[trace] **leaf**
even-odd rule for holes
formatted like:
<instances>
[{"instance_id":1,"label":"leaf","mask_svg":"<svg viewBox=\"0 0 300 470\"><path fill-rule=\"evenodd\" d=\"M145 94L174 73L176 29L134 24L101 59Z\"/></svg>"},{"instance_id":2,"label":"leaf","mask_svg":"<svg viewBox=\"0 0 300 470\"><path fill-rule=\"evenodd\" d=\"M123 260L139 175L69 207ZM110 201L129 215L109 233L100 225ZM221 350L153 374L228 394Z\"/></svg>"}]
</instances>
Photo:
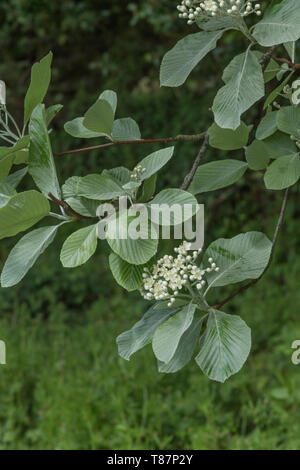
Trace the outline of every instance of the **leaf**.
<instances>
[{"instance_id":1,"label":"leaf","mask_svg":"<svg viewBox=\"0 0 300 470\"><path fill-rule=\"evenodd\" d=\"M153 222L163 225L176 225L181 224L186 220L190 219L198 210L198 203L195 197L189 192L178 189L166 189L159 192L147 206L149 210L149 216ZM186 210L189 205L192 210ZM162 207L155 207L160 206Z\"/></svg>"},{"instance_id":2,"label":"leaf","mask_svg":"<svg viewBox=\"0 0 300 470\"><path fill-rule=\"evenodd\" d=\"M247 32L247 28L243 18L237 15L236 16L228 15L229 16L222 15L202 19L204 17L198 17L196 21L197 25L202 29L206 31L211 31L225 29L233 29L238 30L244 33Z\"/></svg>"},{"instance_id":3,"label":"leaf","mask_svg":"<svg viewBox=\"0 0 300 470\"><path fill-rule=\"evenodd\" d=\"M233 184L241 178L245 172L248 166L247 163L231 159L223 160L212 162L199 166L191 183L188 189L194 195L223 188Z\"/></svg>"},{"instance_id":4,"label":"leaf","mask_svg":"<svg viewBox=\"0 0 300 470\"><path fill-rule=\"evenodd\" d=\"M246 159L250 169L257 171L262 170L266 168L270 160L270 156L268 148L263 141L254 140L250 146L245 150Z\"/></svg>"},{"instance_id":5,"label":"leaf","mask_svg":"<svg viewBox=\"0 0 300 470\"><path fill-rule=\"evenodd\" d=\"M274 159L294 153L296 153L297 149L295 143L291 140L289 136L280 132L276 132L275 134L263 141L264 145L267 147L270 157Z\"/></svg>"},{"instance_id":6,"label":"leaf","mask_svg":"<svg viewBox=\"0 0 300 470\"><path fill-rule=\"evenodd\" d=\"M178 371L184 367L191 359L194 351L198 342L200 334L203 321L203 318L194 318L189 328L185 331L181 337L175 353L170 361L166 363L158 361L158 366L159 372L164 373L174 373Z\"/></svg>"},{"instance_id":7,"label":"leaf","mask_svg":"<svg viewBox=\"0 0 300 470\"><path fill-rule=\"evenodd\" d=\"M77 138L81 138L85 139L101 137L105 136L105 134L101 132L94 132L87 129L83 124L84 118L80 117L73 120L66 123L65 122L64 128L67 133L73 137Z\"/></svg>"},{"instance_id":8,"label":"leaf","mask_svg":"<svg viewBox=\"0 0 300 470\"><path fill-rule=\"evenodd\" d=\"M240 126L236 130L226 129L220 127L214 123L208 130L209 138L209 142L210 146L218 149L227 150L235 150L243 147L247 144L251 127L246 125L242 122Z\"/></svg>"},{"instance_id":9,"label":"leaf","mask_svg":"<svg viewBox=\"0 0 300 470\"><path fill-rule=\"evenodd\" d=\"M102 92L99 97L99 100L103 100L107 101L110 105L113 111L114 116L116 111L117 105L117 93L111 90L106 90Z\"/></svg>"},{"instance_id":10,"label":"leaf","mask_svg":"<svg viewBox=\"0 0 300 470\"><path fill-rule=\"evenodd\" d=\"M178 308L172 308L162 309L154 308L159 304L154 304L146 313L131 329L121 334L117 337L118 351L120 356L127 360L130 360L131 355L141 349L146 345L150 343L156 329L172 315L178 311Z\"/></svg>"},{"instance_id":11,"label":"leaf","mask_svg":"<svg viewBox=\"0 0 300 470\"><path fill-rule=\"evenodd\" d=\"M277 111L273 111L275 112L270 112L265 115L260 122L257 128L256 133L256 139L261 140L263 140L269 137L274 134L277 130Z\"/></svg>"},{"instance_id":12,"label":"leaf","mask_svg":"<svg viewBox=\"0 0 300 470\"><path fill-rule=\"evenodd\" d=\"M267 109L269 105L273 103L277 97L282 91L286 84L287 84L294 73L294 71L292 71L281 84L272 91L266 100L264 104L263 110Z\"/></svg>"},{"instance_id":13,"label":"leaf","mask_svg":"<svg viewBox=\"0 0 300 470\"><path fill-rule=\"evenodd\" d=\"M153 336L152 345L153 351L158 360L162 362L167 363L171 360L175 353L181 338L184 333L190 326L193 320L196 306L191 303L184 307L178 312L157 328Z\"/></svg>"},{"instance_id":14,"label":"leaf","mask_svg":"<svg viewBox=\"0 0 300 470\"><path fill-rule=\"evenodd\" d=\"M0 209L0 239L16 235L18 233L26 230L35 224L49 213L50 207L48 200L40 193L34 190L30 190L22 193L19 193L12 197L6 205Z\"/></svg>"},{"instance_id":15,"label":"leaf","mask_svg":"<svg viewBox=\"0 0 300 470\"><path fill-rule=\"evenodd\" d=\"M131 181L131 171L124 167L117 167L109 170L103 170L102 175L108 177L116 183L121 187Z\"/></svg>"},{"instance_id":16,"label":"leaf","mask_svg":"<svg viewBox=\"0 0 300 470\"><path fill-rule=\"evenodd\" d=\"M155 192L157 179L157 174L154 174L149 178L145 180L143 184L141 197L139 198L138 202L148 202L153 196Z\"/></svg>"},{"instance_id":17,"label":"leaf","mask_svg":"<svg viewBox=\"0 0 300 470\"><path fill-rule=\"evenodd\" d=\"M97 201L87 199L83 197L71 197L66 199L65 198L65 202L74 210L78 213L84 216L93 217L95 217L97 213L97 210L99 206L99 202Z\"/></svg>"},{"instance_id":18,"label":"leaf","mask_svg":"<svg viewBox=\"0 0 300 470\"><path fill-rule=\"evenodd\" d=\"M79 182L80 182L82 178L77 176L74 176L67 179L62 187L62 192L64 200L65 199L78 196L79 192Z\"/></svg>"},{"instance_id":19,"label":"leaf","mask_svg":"<svg viewBox=\"0 0 300 470\"><path fill-rule=\"evenodd\" d=\"M9 175L3 182L7 183L16 188L28 171L28 166Z\"/></svg>"},{"instance_id":20,"label":"leaf","mask_svg":"<svg viewBox=\"0 0 300 470\"><path fill-rule=\"evenodd\" d=\"M211 379L223 383L232 375L238 372L244 364L249 354L251 347L251 330L239 316L229 315L217 310L211 309L208 320L205 332L201 338L201 348L199 353L196 358L196 361L201 370Z\"/></svg>"},{"instance_id":21,"label":"leaf","mask_svg":"<svg viewBox=\"0 0 300 470\"><path fill-rule=\"evenodd\" d=\"M85 114L83 122L83 126L89 130L95 132L102 133L108 136L111 136L113 128L114 118L114 113L112 108L110 104L106 100L100 99L95 102L89 109Z\"/></svg>"},{"instance_id":22,"label":"leaf","mask_svg":"<svg viewBox=\"0 0 300 470\"><path fill-rule=\"evenodd\" d=\"M30 117L32 112L36 107L38 105L43 102L49 86L51 78L51 66L53 54L50 51L49 54L42 59L41 61L34 64L31 70L31 80L29 88L25 97L24 112L24 126L26 125Z\"/></svg>"},{"instance_id":23,"label":"leaf","mask_svg":"<svg viewBox=\"0 0 300 470\"><path fill-rule=\"evenodd\" d=\"M234 130L238 128L240 124L240 116L257 101L264 96L264 80L261 67L255 54L248 49L246 52L235 57L224 72L223 79L227 84L219 90L215 98L212 109L213 109L216 124L223 128L229 128Z\"/></svg>"},{"instance_id":24,"label":"leaf","mask_svg":"<svg viewBox=\"0 0 300 470\"><path fill-rule=\"evenodd\" d=\"M78 230L70 235L64 243L61 251L60 258L63 266L67 268L72 268L80 266L88 261L95 252L97 247L97 231L96 229L97 225L93 225Z\"/></svg>"},{"instance_id":25,"label":"leaf","mask_svg":"<svg viewBox=\"0 0 300 470\"><path fill-rule=\"evenodd\" d=\"M131 118L125 118L114 121L112 135L112 141L122 141L141 140L141 135L140 130L138 124Z\"/></svg>"},{"instance_id":26,"label":"leaf","mask_svg":"<svg viewBox=\"0 0 300 470\"><path fill-rule=\"evenodd\" d=\"M78 195L89 199L100 200L110 200L125 194L124 190L114 181L108 177L102 175L92 174L81 178L78 184Z\"/></svg>"},{"instance_id":27,"label":"leaf","mask_svg":"<svg viewBox=\"0 0 300 470\"><path fill-rule=\"evenodd\" d=\"M247 232L249 233L240 234L230 239L226 239L222 238L215 241L208 247L204 257L204 264L208 264L208 260L211 256L219 268L219 272L213 271L207 274L208 286L206 294L211 287L218 287L243 281L247 279L256 279L262 274L268 263L270 257L272 245L269 239L263 233L257 232Z\"/></svg>"},{"instance_id":28,"label":"leaf","mask_svg":"<svg viewBox=\"0 0 300 470\"><path fill-rule=\"evenodd\" d=\"M124 260L131 264L141 265L146 263L156 254L158 246L158 241L156 232L154 228L147 219L143 218L144 223L138 228L139 233L133 238L131 230L135 228L135 224L139 223L139 217L131 216L129 211L125 210L124 211L111 218L107 222L107 226L106 239L112 250ZM152 236L156 238L151 238Z\"/></svg>"},{"instance_id":29,"label":"leaf","mask_svg":"<svg viewBox=\"0 0 300 470\"><path fill-rule=\"evenodd\" d=\"M151 176L156 173L170 160L173 155L174 151L174 146L156 151L149 155L139 162L139 165L146 170L143 174L141 180L146 180Z\"/></svg>"},{"instance_id":30,"label":"leaf","mask_svg":"<svg viewBox=\"0 0 300 470\"><path fill-rule=\"evenodd\" d=\"M64 105L58 104L57 105L53 105L46 109L46 123L47 127L48 127L57 114L62 110L63 106Z\"/></svg>"},{"instance_id":31,"label":"leaf","mask_svg":"<svg viewBox=\"0 0 300 470\"><path fill-rule=\"evenodd\" d=\"M290 58L293 63L295 63L295 59L296 45L295 41L291 41L284 43L284 46L289 55Z\"/></svg>"},{"instance_id":32,"label":"leaf","mask_svg":"<svg viewBox=\"0 0 300 470\"><path fill-rule=\"evenodd\" d=\"M136 265L130 264L125 261L116 254L112 252L109 257L109 265L116 282L129 292L136 290L142 285L143 281L143 275L144 265Z\"/></svg>"},{"instance_id":33,"label":"leaf","mask_svg":"<svg viewBox=\"0 0 300 470\"><path fill-rule=\"evenodd\" d=\"M33 110L29 125L30 140L29 163L29 172L41 192L48 197L48 193L52 193L55 197L60 198L60 190L53 156L46 122L45 109L44 105L40 104Z\"/></svg>"},{"instance_id":34,"label":"leaf","mask_svg":"<svg viewBox=\"0 0 300 470\"><path fill-rule=\"evenodd\" d=\"M223 31L216 31L212 32L201 32L189 35L179 41L170 51L166 53L162 61L160 72L160 80L161 86L176 87L182 85L185 81L190 73L199 62L212 50L216 47L216 44L223 34Z\"/></svg>"},{"instance_id":35,"label":"leaf","mask_svg":"<svg viewBox=\"0 0 300 470\"><path fill-rule=\"evenodd\" d=\"M254 37L260 45L267 47L290 41L296 41L300 36L300 31L299 27L300 21L300 13L298 0L283 0L280 4L273 2L265 13L263 18L260 22L256 24L252 33Z\"/></svg>"},{"instance_id":36,"label":"leaf","mask_svg":"<svg viewBox=\"0 0 300 470\"><path fill-rule=\"evenodd\" d=\"M297 152L293 154L281 157L276 160L268 167L264 177L265 184L267 189L276 190L281 190L289 187L293 185L297 182L300 177L300 156Z\"/></svg>"},{"instance_id":37,"label":"leaf","mask_svg":"<svg viewBox=\"0 0 300 470\"><path fill-rule=\"evenodd\" d=\"M277 126L281 131L294 136L298 139L300 139L300 106L289 106L287 107L282 107L277 113Z\"/></svg>"},{"instance_id":38,"label":"leaf","mask_svg":"<svg viewBox=\"0 0 300 470\"><path fill-rule=\"evenodd\" d=\"M6 288L18 284L24 277L39 257L53 241L58 229L59 225L40 228L28 233L20 239L10 252L3 269L1 276L1 286Z\"/></svg>"},{"instance_id":39,"label":"leaf","mask_svg":"<svg viewBox=\"0 0 300 470\"><path fill-rule=\"evenodd\" d=\"M0 208L4 207L9 201L13 196L17 194L13 186L12 186L4 181L5 182L0 182Z\"/></svg>"},{"instance_id":40,"label":"leaf","mask_svg":"<svg viewBox=\"0 0 300 470\"><path fill-rule=\"evenodd\" d=\"M17 160L18 152L23 149L27 149L29 144L29 136L24 136L16 142L16 144L10 147L0 147L0 180L7 178L10 170L13 164Z\"/></svg>"}]
</instances>

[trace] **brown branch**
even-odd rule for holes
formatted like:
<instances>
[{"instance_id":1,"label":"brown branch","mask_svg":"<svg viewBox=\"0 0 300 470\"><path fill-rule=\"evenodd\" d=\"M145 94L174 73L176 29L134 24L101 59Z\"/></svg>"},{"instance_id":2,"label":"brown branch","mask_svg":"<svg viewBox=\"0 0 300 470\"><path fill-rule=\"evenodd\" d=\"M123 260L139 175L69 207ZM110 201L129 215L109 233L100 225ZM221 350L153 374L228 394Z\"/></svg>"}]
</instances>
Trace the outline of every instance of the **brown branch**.
<instances>
[{"instance_id":1,"label":"brown branch","mask_svg":"<svg viewBox=\"0 0 300 470\"><path fill-rule=\"evenodd\" d=\"M255 284L262 278L269 268L272 262L276 245L278 238L279 233L282 226L285 213L287 204L289 190L288 188L285 192L279 216L275 230L273 238L271 251L269 260L267 265L262 274L256 279L251 280L251 281L236 291L215 307L218 310L224 306L228 302L241 293L248 289Z\"/></svg>"},{"instance_id":2,"label":"brown branch","mask_svg":"<svg viewBox=\"0 0 300 470\"><path fill-rule=\"evenodd\" d=\"M295 64L289 60L284 58L278 58L274 57L272 58L278 62L283 63L289 64L288 65L294 70L300 69L300 64Z\"/></svg>"},{"instance_id":3,"label":"brown branch","mask_svg":"<svg viewBox=\"0 0 300 470\"><path fill-rule=\"evenodd\" d=\"M86 219L87 220L93 220L97 219L97 217L93 217L87 216L80 214L73 209L72 208L69 204L55 197L52 193L48 193L49 198L58 205L69 212L74 216L74 220Z\"/></svg>"},{"instance_id":4,"label":"brown branch","mask_svg":"<svg viewBox=\"0 0 300 470\"><path fill-rule=\"evenodd\" d=\"M179 141L186 142L190 141L195 142L201 140L206 133L201 133L194 135L179 135L175 137L162 138L150 139L144 139L124 141L117 141L99 145L95 146L88 147L76 149L54 154L55 157L58 157L73 154L81 153L99 149L102 149L115 146L125 145L146 144L160 143L181 142Z\"/></svg>"},{"instance_id":5,"label":"brown branch","mask_svg":"<svg viewBox=\"0 0 300 470\"><path fill-rule=\"evenodd\" d=\"M183 183L182 184L180 189L185 190L187 189L191 182L200 164L202 158L209 144L209 137L207 132L206 131L203 143L197 156L190 171L186 177L185 178Z\"/></svg>"}]
</instances>

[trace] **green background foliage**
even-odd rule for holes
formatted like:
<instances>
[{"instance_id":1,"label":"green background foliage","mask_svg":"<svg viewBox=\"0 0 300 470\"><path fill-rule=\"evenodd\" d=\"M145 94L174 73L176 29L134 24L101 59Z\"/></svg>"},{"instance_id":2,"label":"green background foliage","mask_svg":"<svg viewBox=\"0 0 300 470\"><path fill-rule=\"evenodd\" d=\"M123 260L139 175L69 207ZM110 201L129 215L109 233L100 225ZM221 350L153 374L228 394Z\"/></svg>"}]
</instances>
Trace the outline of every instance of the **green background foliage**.
<instances>
[{"instance_id":1,"label":"green background foliage","mask_svg":"<svg viewBox=\"0 0 300 470\"><path fill-rule=\"evenodd\" d=\"M300 329L296 327L300 306L299 282L300 262L296 255L299 250L299 231L296 220L299 216L299 189L293 188L284 229L274 263L266 276L255 288L236 298L226 309L227 313L238 313L252 329L254 339L251 355L242 371L225 384L210 383L193 362L174 376L159 374L149 345L128 363L118 356L114 337L132 326L146 309L146 303L135 293L129 295L116 284L109 270L106 243L99 242L95 257L84 266L73 270L62 270L57 255L65 238L75 229L66 225L61 228L51 249L45 253L23 281L14 289L0 289L0 338L7 342L7 366L0 366L0 449L7 449L276 449L299 449L300 415L299 389L300 383L299 368L291 363L291 343L300 337ZM52 50L54 54L52 85L45 104L64 103L65 107L54 121L54 151L62 151L83 144L93 145L98 139L86 141L72 138L63 130L63 124L83 114L96 100L102 89L118 90L118 117L132 116L138 123L144 138L201 132L214 120L210 108L225 65L245 46L244 39L234 31L221 38L215 51L196 68L183 88L169 89L159 87L159 65L163 55L182 37L193 30L177 19L174 2L170 0L129 2L101 0L51 2L32 0L11 0L0 4L1 29L0 34L1 51L0 76L8 85L8 107L15 112L18 122L23 119L23 97L28 86L30 65ZM219 237L230 238L243 231L258 230L272 236L281 195L264 189L263 176L248 172L234 187L206 195L206 245ZM63 157L57 163L60 182L72 175L82 176L120 165L133 168L140 159L161 147L153 145L125 147ZM159 186L179 186L183 175L190 166L199 144L177 143L171 171L162 171ZM16 239L2 241L0 250L1 268ZM32 188L30 177L25 177L21 189ZM250 111L247 122L253 118Z\"/></svg>"}]
</instances>

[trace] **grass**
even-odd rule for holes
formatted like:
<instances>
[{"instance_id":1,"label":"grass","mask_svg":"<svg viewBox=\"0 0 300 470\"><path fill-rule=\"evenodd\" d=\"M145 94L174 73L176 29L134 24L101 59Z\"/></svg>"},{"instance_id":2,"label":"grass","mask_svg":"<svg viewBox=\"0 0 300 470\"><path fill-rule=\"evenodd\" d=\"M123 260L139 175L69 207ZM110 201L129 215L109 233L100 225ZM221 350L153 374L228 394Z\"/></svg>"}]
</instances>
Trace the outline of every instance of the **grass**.
<instances>
[{"instance_id":1,"label":"grass","mask_svg":"<svg viewBox=\"0 0 300 470\"><path fill-rule=\"evenodd\" d=\"M145 306L138 297L127 296L121 289L113 287L101 256L97 258L93 272L88 265L81 270L65 271L60 279L55 275L57 267L49 254L47 268L43 262L33 269L30 279L15 290L1 291L0 299L3 313L0 319L0 336L7 343L7 365L0 367L0 449L299 449L300 415L300 401L298 392L300 385L300 368L291 363L291 343L300 337L300 329L296 322L300 308L299 278L300 262L276 264L263 281L223 309L229 313L240 313L253 330L253 348L250 357L242 371L223 385L209 381L193 362L175 376L158 374L150 345L128 362L118 357L114 338L137 320ZM101 285L101 296L97 298L97 285Z\"/></svg>"}]
</instances>

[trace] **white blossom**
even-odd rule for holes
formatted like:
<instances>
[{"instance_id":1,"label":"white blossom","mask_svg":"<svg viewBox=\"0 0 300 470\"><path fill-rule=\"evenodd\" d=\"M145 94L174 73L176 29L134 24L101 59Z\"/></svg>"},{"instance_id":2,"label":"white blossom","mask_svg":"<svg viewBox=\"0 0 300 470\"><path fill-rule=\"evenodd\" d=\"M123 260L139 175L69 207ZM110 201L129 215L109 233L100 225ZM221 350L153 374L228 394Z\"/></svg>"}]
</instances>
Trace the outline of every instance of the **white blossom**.
<instances>
[{"instance_id":1,"label":"white blossom","mask_svg":"<svg viewBox=\"0 0 300 470\"><path fill-rule=\"evenodd\" d=\"M211 256L208 260L210 266L204 269L196 264L198 254L203 250L193 251L189 251L191 247L190 243L184 241L180 246L174 249L177 256L166 255L159 259L155 265L150 269L144 267L143 281L143 285L140 291L142 296L147 300L168 300L169 308L175 301L175 297L180 296L181 292L186 295L191 293L187 287L188 283L191 288L195 287L198 291L202 289L207 282L203 279L206 273L213 271L218 271L219 269Z\"/></svg>"},{"instance_id":2,"label":"white blossom","mask_svg":"<svg viewBox=\"0 0 300 470\"><path fill-rule=\"evenodd\" d=\"M253 6L253 1L229 0L182 0L180 4L176 5L179 12L179 17L187 20L187 24L193 24L197 19L202 20L207 20L212 17L223 16L236 16L243 17L252 14L261 15L261 4L257 3Z\"/></svg>"}]
</instances>

